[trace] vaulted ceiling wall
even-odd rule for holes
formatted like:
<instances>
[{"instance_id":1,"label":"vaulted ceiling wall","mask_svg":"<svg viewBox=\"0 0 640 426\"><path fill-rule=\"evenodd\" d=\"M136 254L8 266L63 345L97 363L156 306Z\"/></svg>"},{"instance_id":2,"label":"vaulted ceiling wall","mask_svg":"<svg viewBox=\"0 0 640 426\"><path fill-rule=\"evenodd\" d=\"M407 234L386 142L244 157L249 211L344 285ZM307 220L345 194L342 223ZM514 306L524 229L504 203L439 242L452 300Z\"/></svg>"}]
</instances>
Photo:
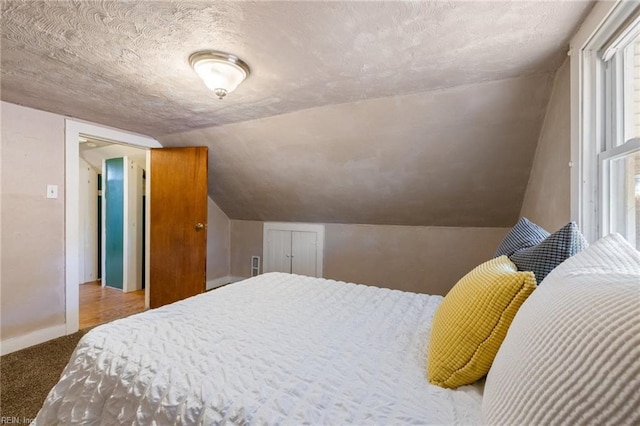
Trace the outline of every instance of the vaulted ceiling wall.
<instances>
[{"instance_id":1,"label":"vaulted ceiling wall","mask_svg":"<svg viewBox=\"0 0 640 426\"><path fill-rule=\"evenodd\" d=\"M209 191L212 197L232 219L337 222L348 223L463 226L511 226L519 213L551 87L552 74L532 76L482 83L435 91L320 107L272 117L180 133L160 138L165 146L207 145L210 153Z\"/></svg>"}]
</instances>

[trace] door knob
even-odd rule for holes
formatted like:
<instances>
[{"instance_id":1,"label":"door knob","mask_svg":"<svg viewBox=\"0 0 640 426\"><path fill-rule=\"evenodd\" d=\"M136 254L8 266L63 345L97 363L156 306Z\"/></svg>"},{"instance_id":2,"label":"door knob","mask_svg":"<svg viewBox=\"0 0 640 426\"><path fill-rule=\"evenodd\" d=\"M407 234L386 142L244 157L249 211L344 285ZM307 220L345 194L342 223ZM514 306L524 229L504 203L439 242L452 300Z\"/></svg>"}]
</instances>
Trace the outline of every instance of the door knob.
<instances>
[{"instance_id":1,"label":"door knob","mask_svg":"<svg viewBox=\"0 0 640 426\"><path fill-rule=\"evenodd\" d=\"M195 224L195 230L198 231L199 231L205 228L205 225L204 224L199 222Z\"/></svg>"}]
</instances>

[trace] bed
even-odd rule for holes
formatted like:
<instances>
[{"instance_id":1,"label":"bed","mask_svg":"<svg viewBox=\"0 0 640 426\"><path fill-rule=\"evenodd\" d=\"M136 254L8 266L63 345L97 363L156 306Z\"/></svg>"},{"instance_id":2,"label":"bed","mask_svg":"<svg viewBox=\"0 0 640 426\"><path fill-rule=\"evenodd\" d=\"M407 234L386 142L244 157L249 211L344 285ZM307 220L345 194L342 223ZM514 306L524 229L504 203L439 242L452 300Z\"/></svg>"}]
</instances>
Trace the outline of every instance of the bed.
<instances>
[{"instance_id":1,"label":"bed","mask_svg":"<svg viewBox=\"0 0 640 426\"><path fill-rule=\"evenodd\" d=\"M35 425L67 424L337 424L482 424L482 382L452 390L430 385L426 379L427 348L432 317L442 297L279 273L269 273L226 286L174 304L116 321L93 329L79 343L58 384L52 389L35 421Z\"/></svg>"},{"instance_id":2,"label":"bed","mask_svg":"<svg viewBox=\"0 0 640 426\"><path fill-rule=\"evenodd\" d=\"M53 387L35 421L36 425L68 424L199 425L222 424L305 424L354 425L559 424L640 425L640 413L640 253L619 234L607 235L587 247L573 221L549 236L523 217L506 236L494 258L481 263L458 281L445 298L281 273L264 274L205 294L95 328L82 338L57 384Z\"/></svg>"}]
</instances>

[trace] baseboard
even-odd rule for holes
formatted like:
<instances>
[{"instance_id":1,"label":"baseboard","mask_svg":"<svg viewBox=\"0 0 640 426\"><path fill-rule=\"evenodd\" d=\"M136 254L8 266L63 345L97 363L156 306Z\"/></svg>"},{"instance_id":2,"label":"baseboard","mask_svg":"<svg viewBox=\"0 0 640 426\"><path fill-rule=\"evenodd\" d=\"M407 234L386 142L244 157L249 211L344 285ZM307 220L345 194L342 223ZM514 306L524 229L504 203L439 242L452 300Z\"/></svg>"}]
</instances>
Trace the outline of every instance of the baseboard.
<instances>
[{"instance_id":1,"label":"baseboard","mask_svg":"<svg viewBox=\"0 0 640 426\"><path fill-rule=\"evenodd\" d=\"M59 325L39 330L19 336L0 341L0 355L4 355L32 346L66 335L66 324Z\"/></svg>"},{"instance_id":2,"label":"baseboard","mask_svg":"<svg viewBox=\"0 0 640 426\"><path fill-rule=\"evenodd\" d=\"M207 281L206 284L206 291L231 283L239 281L246 279L247 278L241 277L227 275L229 276L226 276Z\"/></svg>"},{"instance_id":3,"label":"baseboard","mask_svg":"<svg viewBox=\"0 0 640 426\"><path fill-rule=\"evenodd\" d=\"M212 280L208 280L206 283L206 290L210 290L221 286L229 283L231 277L229 276L223 276L225 277L220 277Z\"/></svg>"}]
</instances>

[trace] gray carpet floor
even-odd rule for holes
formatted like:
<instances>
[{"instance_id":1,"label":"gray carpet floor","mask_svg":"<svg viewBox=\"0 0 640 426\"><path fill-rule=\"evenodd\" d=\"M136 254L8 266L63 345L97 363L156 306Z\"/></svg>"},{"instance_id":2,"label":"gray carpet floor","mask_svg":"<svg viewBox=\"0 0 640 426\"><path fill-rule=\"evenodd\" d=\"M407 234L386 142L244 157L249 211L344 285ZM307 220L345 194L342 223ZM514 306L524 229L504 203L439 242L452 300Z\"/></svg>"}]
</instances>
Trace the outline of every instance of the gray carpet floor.
<instances>
[{"instance_id":1,"label":"gray carpet floor","mask_svg":"<svg viewBox=\"0 0 640 426\"><path fill-rule=\"evenodd\" d=\"M20 419L20 424L26 424L35 417L52 387L57 383L64 368L68 362L79 340L90 329L83 329L71 335L65 336L0 357L0 417L4 418L8 417Z\"/></svg>"}]
</instances>

